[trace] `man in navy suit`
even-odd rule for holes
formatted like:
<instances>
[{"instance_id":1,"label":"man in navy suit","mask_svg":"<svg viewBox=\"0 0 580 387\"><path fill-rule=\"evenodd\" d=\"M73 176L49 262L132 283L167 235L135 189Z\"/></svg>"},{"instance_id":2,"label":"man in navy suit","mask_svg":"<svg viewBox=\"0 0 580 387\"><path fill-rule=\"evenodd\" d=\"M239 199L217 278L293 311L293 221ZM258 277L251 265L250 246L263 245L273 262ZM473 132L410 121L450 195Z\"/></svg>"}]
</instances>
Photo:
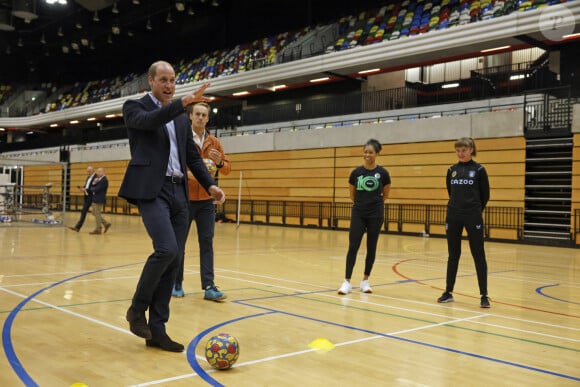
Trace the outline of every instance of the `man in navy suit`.
<instances>
[{"instance_id":1,"label":"man in navy suit","mask_svg":"<svg viewBox=\"0 0 580 387\"><path fill-rule=\"evenodd\" d=\"M96 172L96 176L91 183L90 191L92 192L93 200L93 213L96 223L95 229L89 234L96 235L101 234L103 225L105 234L112 224L108 222L101 215L106 203L106 198L108 187L108 180L105 174L104 168L99 167Z\"/></svg>"},{"instance_id":2,"label":"man in navy suit","mask_svg":"<svg viewBox=\"0 0 580 387\"><path fill-rule=\"evenodd\" d=\"M195 103L210 100L202 95L210 84L205 84L197 90L173 101L175 90L175 72L172 66L164 61L158 61L149 66L148 81L151 91L140 99L126 101L123 106L123 114L128 133L131 157L118 195L138 206L143 223L153 243L154 250L145 263L126 317L134 334L146 339L146 345L174 352L181 352L185 349L182 344L175 342L167 335L165 325L169 318L169 304L180 258L183 254L188 230L188 190L186 168L190 169L196 178L217 203L224 203L225 195L210 175L195 146L189 120L185 112L186 107ZM149 310L149 322L144 314Z\"/></svg>"},{"instance_id":3,"label":"man in navy suit","mask_svg":"<svg viewBox=\"0 0 580 387\"><path fill-rule=\"evenodd\" d=\"M92 193L90 189L93 180L96 176L93 166L88 166L86 172L87 170L87 177L84 186L78 186L78 189L84 194L83 207L81 211L81 216L80 218L74 227L67 227L74 231L79 232L84 223L87 214L92 204L93 197Z\"/></svg>"}]
</instances>

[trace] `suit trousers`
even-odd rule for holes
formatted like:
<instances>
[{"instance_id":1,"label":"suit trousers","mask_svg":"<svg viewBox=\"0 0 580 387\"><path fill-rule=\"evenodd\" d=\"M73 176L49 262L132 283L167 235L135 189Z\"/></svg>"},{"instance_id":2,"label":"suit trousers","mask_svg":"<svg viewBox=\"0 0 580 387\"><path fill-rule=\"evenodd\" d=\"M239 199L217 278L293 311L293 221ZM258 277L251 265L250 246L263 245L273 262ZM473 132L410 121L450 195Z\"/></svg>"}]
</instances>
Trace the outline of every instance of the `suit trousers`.
<instances>
[{"instance_id":1,"label":"suit trousers","mask_svg":"<svg viewBox=\"0 0 580 387\"><path fill-rule=\"evenodd\" d=\"M93 214L95 218L96 226L95 225L95 230L101 230L102 226L106 226L108 224L102 216L102 212L104 208L105 203L93 203Z\"/></svg>"},{"instance_id":2,"label":"suit trousers","mask_svg":"<svg viewBox=\"0 0 580 387\"><path fill-rule=\"evenodd\" d=\"M149 309L149 327L154 337L165 334L165 324L169 318L169 305L179 263L183 253L188 229L188 203L184 183L176 184L166 181L163 185L158 197L152 200L139 200L138 205L143 223L152 241L154 250L145 263L133 298L132 305L136 310L143 311Z\"/></svg>"},{"instance_id":3,"label":"suit trousers","mask_svg":"<svg viewBox=\"0 0 580 387\"><path fill-rule=\"evenodd\" d=\"M83 207L81 211L81 216L77 223L75 227L80 230L82 227L85 221L88 211L92 204L92 195L84 195Z\"/></svg>"},{"instance_id":4,"label":"suit trousers","mask_svg":"<svg viewBox=\"0 0 580 387\"><path fill-rule=\"evenodd\" d=\"M204 290L209 286L214 286L214 258L213 241L215 230L215 206L212 199L207 200L193 201L189 202L189 227L195 219L198 239L200 262L200 273L202 290ZM183 282L185 253L180 262L180 266L177 276L176 284L181 285Z\"/></svg>"}]
</instances>

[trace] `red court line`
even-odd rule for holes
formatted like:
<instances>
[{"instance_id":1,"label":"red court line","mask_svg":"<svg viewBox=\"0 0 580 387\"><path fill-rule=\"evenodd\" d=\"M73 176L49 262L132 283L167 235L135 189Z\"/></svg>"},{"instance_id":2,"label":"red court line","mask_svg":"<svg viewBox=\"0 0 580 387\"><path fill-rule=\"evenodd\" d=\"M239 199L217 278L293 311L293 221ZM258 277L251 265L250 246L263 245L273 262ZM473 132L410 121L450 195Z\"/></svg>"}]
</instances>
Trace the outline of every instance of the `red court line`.
<instances>
[{"instance_id":1,"label":"red court line","mask_svg":"<svg viewBox=\"0 0 580 387\"><path fill-rule=\"evenodd\" d=\"M580 318L580 315L574 315L565 313L555 312L547 310L535 308L504 302L498 301L490 298L491 301L498 304L510 306L517 308L533 311L568 317ZM443 291L445 289L443 288L431 285L409 277L401 273L398 269L399 265L409 261L413 261L418 259L407 259L395 263L392 267L393 272L399 276L407 280L436 289ZM453 292L456 294L476 299L480 299L477 297L457 292Z\"/></svg>"}]
</instances>

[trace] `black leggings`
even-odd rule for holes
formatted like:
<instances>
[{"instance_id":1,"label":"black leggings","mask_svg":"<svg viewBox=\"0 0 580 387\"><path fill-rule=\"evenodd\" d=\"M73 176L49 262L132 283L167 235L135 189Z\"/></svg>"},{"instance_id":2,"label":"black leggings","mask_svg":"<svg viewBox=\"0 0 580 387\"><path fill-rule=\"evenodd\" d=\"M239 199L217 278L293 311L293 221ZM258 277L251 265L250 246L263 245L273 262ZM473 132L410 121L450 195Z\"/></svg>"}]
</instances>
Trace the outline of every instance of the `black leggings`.
<instances>
[{"instance_id":1,"label":"black leggings","mask_svg":"<svg viewBox=\"0 0 580 387\"><path fill-rule=\"evenodd\" d=\"M384 218L380 217L362 217L353 212L351 219L349 234L349 247L346 259L346 271L345 278L350 279L351 278L357 255L364 233L367 232L367 248L364 272L364 276L369 276L375 261L376 255L376 249L380 232Z\"/></svg>"},{"instance_id":2,"label":"black leggings","mask_svg":"<svg viewBox=\"0 0 580 387\"><path fill-rule=\"evenodd\" d=\"M466 215L447 215L446 224L446 232L449 256L448 258L447 269L446 292L452 292L455 284L459 261L461 254L461 247L462 233L464 226L467 231L470 249L475 264L479 288L481 295L487 295L487 266L484 245L484 226L481 213Z\"/></svg>"}]
</instances>

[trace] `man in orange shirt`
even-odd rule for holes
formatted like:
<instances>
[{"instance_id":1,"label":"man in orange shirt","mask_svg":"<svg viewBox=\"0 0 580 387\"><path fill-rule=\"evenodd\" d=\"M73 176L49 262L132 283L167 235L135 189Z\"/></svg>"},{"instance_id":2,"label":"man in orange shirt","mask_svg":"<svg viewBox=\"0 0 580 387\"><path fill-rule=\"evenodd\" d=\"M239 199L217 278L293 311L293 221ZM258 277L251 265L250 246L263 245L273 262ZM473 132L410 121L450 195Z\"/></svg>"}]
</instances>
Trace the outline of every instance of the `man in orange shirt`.
<instances>
[{"instance_id":1,"label":"man in orange shirt","mask_svg":"<svg viewBox=\"0 0 580 387\"><path fill-rule=\"evenodd\" d=\"M219 301L225 299L226 295L215 287L214 278L214 263L213 240L215 228L215 209L214 200L199 183L188 169L189 201L189 226L195 220L197 228L200 259L200 272L202 289L206 300ZM205 101L186 107L186 109L192 124L194 142L212 177L217 181L219 173L226 175L231 171L231 164L224 151L220 141L206 130L206 126L209 120L210 107ZM172 296L177 297L185 297L182 285L184 272L184 255L181 260Z\"/></svg>"}]
</instances>

